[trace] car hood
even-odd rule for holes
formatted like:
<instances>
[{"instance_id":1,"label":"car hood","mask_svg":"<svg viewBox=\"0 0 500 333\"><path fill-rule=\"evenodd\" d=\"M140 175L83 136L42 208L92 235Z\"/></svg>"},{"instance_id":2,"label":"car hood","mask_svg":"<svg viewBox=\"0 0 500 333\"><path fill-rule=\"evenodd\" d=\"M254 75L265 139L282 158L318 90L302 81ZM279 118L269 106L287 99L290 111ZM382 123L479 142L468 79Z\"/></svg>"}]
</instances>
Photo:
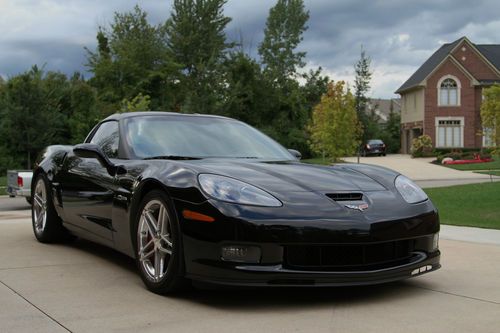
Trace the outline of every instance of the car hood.
<instances>
[{"instance_id":1,"label":"car hood","mask_svg":"<svg viewBox=\"0 0 500 333\"><path fill-rule=\"evenodd\" d=\"M198 165L197 171L200 173L210 173L232 177L259 187L266 190L277 193L310 191L325 192L348 191L381 191L387 189L382 184L366 174L347 166L341 164L333 166L321 166L308 164L297 162L241 161L214 159L205 159L201 161L192 161L191 165Z\"/></svg>"}]
</instances>

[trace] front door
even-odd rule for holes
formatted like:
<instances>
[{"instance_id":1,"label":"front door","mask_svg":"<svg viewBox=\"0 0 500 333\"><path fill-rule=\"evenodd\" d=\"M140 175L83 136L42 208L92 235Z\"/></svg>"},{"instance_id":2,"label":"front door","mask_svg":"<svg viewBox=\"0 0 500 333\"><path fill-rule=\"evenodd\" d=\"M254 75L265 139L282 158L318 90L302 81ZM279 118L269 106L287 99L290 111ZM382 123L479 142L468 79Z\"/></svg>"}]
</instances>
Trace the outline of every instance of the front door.
<instances>
[{"instance_id":1,"label":"front door","mask_svg":"<svg viewBox=\"0 0 500 333\"><path fill-rule=\"evenodd\" d=\"M113 239L112 209L115 193L118 187L115 176L109 174L107 170L96 158L81 158L69 153L64 162L59 181L61 185L61 196L64 213L63 219L67 223L69 228L75 228L79 231L87 233L95 239L107 243ZM99 145L104 153L112 160L118 157L118 148L119 138L117 121L109 121L101 124L92 137L90 142Z\"/></svg>"}]
</instances>

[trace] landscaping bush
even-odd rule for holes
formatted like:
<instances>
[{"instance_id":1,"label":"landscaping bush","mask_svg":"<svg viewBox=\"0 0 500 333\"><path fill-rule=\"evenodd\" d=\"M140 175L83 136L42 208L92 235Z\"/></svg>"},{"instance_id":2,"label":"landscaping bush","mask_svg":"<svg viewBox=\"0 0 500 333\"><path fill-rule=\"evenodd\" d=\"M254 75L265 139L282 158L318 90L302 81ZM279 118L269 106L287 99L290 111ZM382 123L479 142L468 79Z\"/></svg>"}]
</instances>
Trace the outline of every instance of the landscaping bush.
<instances>
[{"instance_id":1,"label":"landscaping bush","mask_svg":"<svg viewBox=\"0 0 500 333\"><path fill-rule=\"evenodd\" d=\"M412 142L411 151L412 157L431 157L435 156L434 152L432 149L432 139L427 135L422 135L417 138L413 139Z\"/></svg>"}]
</instances>

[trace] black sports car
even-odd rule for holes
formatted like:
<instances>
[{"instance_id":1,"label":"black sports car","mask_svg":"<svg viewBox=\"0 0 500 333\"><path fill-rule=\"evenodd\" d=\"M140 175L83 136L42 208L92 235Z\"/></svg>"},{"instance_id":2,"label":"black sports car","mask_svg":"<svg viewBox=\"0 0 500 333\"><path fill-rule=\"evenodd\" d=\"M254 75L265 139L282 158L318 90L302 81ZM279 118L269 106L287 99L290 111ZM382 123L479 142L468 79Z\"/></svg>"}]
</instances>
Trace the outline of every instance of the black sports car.
<instances>
[{"instance_id":1,"label":"black sports car","mask_svg":"<svg viewBox=\"0 0 500 333\"><path fill-rule=\"evenodd\" d=\"M239 121L218 116L177 114L158 112L139 112L113 115L99 123L90 133L82 145L48 147L34 170L32 189L32 219L35 236L40 242L55 242L76 236L106 245L135 258L143 281L151 291L162 294L179 290L189 279L215 284L255 286L329 286L371 284L407 278L438 269L440 257L438 246L439 220L437 210L422 190L409 179L389 169L360 164L340 164L333 166L316 166L299 162L297 151L289 151L259 131Z\"/></svg>"}]
</instances>

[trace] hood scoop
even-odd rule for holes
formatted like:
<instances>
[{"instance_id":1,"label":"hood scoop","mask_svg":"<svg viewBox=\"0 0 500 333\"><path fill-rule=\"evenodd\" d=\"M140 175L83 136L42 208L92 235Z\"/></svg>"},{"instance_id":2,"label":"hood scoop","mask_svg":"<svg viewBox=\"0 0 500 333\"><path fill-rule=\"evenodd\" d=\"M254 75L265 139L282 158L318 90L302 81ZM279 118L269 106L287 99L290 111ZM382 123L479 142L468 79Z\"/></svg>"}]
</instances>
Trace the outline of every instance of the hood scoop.
<instances>
[{"instance_id":1,"label":"hood scoop","mask_svg":"<svg viewBox=\"0 0 500 333\"><path fill-rule=\"evenodd\" d=\"M330 198L335 201L359 201L363 200L363 193L355 192L344 192L342 193L327 193L326 195Z\"/></svg>"}]
</instances>

